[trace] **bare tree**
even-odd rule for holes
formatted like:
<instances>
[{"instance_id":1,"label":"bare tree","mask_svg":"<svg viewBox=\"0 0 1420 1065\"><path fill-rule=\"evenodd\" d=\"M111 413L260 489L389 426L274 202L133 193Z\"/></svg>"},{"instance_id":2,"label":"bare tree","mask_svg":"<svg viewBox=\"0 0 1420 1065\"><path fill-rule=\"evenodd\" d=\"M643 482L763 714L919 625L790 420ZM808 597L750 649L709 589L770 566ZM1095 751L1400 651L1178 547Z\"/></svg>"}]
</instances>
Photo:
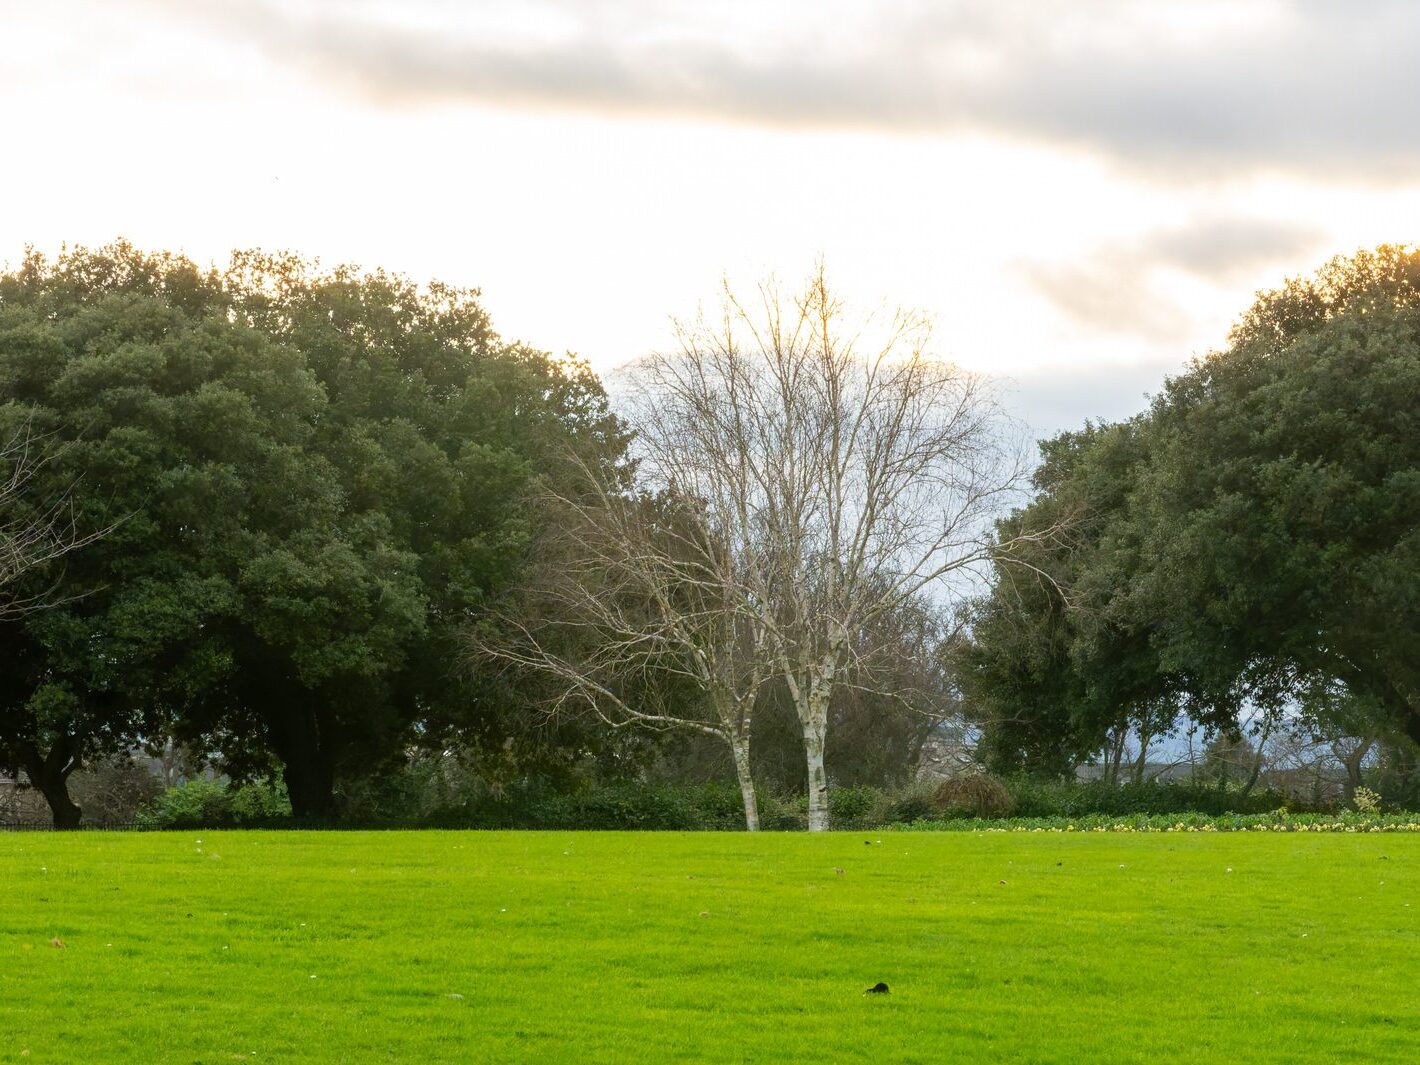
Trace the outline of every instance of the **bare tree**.
<instances>
[{"instance_id":1,"label":"bare tree","mask_svg":"<svg viewBox=\"0 0 1420 1065\"><path fill-rule=\"evenodd\" d=\"M549 490L543 504L551 518L539 544L537 574L527 585L519 602L495 614L475 642L480 656L526 672L545 688L548 713L591 712L613 728L687 729L720 738L730 747L743 800L747 829L758 830L759 818L750 762L750 739L756 700L767 675L766 630L757 612L743 609L738 594L745 582L737 569L740 559L706 524L698 503L669 490L653 496L628 491L575 461L574 491Z\"/></svg>"},{"instance_id":2,"label":"bare tree","mask_svg":"<svg viewBox=\"0 0 1420 1065\"><path fill-rule=\"evenodd\" d=\"M1019 452L1003 433L1003 417L981 378L929 355L930 325L922 316L902 311L850 322L820 269L800 292L787 296L772 283L761 286L758 300L746 305L726 286L720 315L679 325L677 350L645 358L632 369L632 420L642 474L653 487L697 502L712 540L733 560L716 592L724 609L753 632L766 664L787 685L801 725L807 762L810 830L828 828L828 790L824 759L829 703L838 687L890 648L856 639L884 615L923 595L947 595L995 554L1010 553L1013 543L992 544L990 519L1019 492L1024 471Z\"/></svg>"},{"instance_id":3,"label":"bare tree","mask_svg":"<svg viewBox=\"0 0 1420 1065\"><path fill-rule=\"evenodd\" d=\"M76 528L67 492L43 496L37 493L37 479L46 465L54 460L56 454L46 446L50 439L36 432L26 420L0 443L0 617L22 613L42 606L48 597L43 591L16 597L12 591L22 576L97 538L101 533L84 535Z\"/></svg>"},{"instance_id":4,"label":"bare tree","mask_svg":"<svg viewBox=\"0 0 1420 1065\"><path fill-rule=\"evenodd\" d=\"M1353 801L1356 791L1362 782L1362 773L1372 753L1378 738L1372 734L1363 736L1332 737L1327 740L1328 746L1332 755L1343 771L1343 800L1348 803Z\"/></svg>"}]
</instances>

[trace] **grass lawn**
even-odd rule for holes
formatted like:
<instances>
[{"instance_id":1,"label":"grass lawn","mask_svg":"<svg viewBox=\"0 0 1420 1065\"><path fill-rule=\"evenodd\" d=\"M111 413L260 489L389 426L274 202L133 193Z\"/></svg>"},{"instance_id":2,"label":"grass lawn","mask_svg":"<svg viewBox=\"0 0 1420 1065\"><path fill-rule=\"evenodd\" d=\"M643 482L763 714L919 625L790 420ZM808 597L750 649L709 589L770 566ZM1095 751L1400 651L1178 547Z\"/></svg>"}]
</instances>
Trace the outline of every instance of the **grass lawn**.
<instances>
[{"instance_id":1,"label":"grass lawn","mask_svg":"<svg viewBox=\"0 0 1420 1065\"><path fill-rule=\"evenodd\" d=\"M0 1061L49 1062L666 1062L1156 1062L1420 1062L1420 835L777 834L193 833L0 834ZM892 986L887 997L861 994L879 979Z\"/></svg>"}]
</instances>

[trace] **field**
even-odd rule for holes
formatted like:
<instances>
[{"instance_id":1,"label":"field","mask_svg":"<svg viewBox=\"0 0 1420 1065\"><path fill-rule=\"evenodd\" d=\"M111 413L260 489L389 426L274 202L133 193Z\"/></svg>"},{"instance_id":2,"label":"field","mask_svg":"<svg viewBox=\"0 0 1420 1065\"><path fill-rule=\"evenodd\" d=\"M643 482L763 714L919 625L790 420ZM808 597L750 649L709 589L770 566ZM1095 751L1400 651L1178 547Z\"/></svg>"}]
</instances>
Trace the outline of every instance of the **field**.
<instances>
[{"instance_id":1,"label":"field","mask_svg":"<svg viewBox=\"0 0 1420 1065\"><path fill-rule=\"evenodd\" d=\"M198 833L0 835L0 1062L576 1062L1331 1061L1416 1062L1420 1051L1420 835L1024 835L893 833L828 835L489 833ZM861 993L881 979L890 995Z\"/></svg>"}]
</instances>

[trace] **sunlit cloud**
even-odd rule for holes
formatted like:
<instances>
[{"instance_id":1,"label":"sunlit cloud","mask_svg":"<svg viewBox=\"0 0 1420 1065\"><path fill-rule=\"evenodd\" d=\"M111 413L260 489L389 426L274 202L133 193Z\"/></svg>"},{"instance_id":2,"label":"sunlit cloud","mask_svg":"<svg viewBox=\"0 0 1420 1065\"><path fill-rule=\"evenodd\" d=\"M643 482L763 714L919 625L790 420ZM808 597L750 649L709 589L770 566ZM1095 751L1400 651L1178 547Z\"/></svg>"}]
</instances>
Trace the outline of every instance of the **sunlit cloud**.
<instances>
[{"instance_id":1,"label":"sunlit cloud","mask_svg":"<svg viewBox=\"0 0 1420 1065\"><path fill-rule=\"evenodd\" d=\"M100 243L120 237L222 263L234 247L276 248L478 287L499 331L544 350L581 352L602 372L673 342L669 318L691 314L725 276L744 289L771 272L792 282L822 256L839 291L856 306L904 304L934 316L939 354L1020 383L1013 402L1039 431L1136 411L1168 371L1219 344L1258 291L1364 245L1420 240L1419 4L1247 0L928 3L924 0L679 3L671 0L50 0L9 6L0 29L0 73L10 153L0 173L0 260L16 261L27 244Z\"/></svg>"},{"instance_id":2,"label":"sunlit cloud","mask_svg":"<svg viewBox=\"0 0 1420 1065\"><path fill-rule=\"evenodd\" d=\"M856 3L683 5L630 1L467 5L435 0L381 6L360 0L281 4L268 0L184 0L164 5L173 13L252 40L270 55L347 91L393 106L456 102L749 123L775 127L849 129L916 134L988 133L1094 152L1125 166L1195 178L1212 168L1282 170L1400 182L1420 174L1420 64L1413 61L1420 34L1420 5L1400 0L1154 3L1137 0L1094 0L1045 6L1034 0Z\"/></svg>"},{"instance_id":3,"label":"sunlit cloud","mask_svg":"<svg viewBox=\"0 0 1420 1065\"><path fill-rule=\"evenodd\" d=\"M1296 262L1308 255L1324 256L1327 236L1311 223L1241 216L1197 218L1185 225L1151 231L1131 241L1102 247L1066 261L1024 262L1020 267L1039 292L1065 315L1089 328L1129 333L1163 342L1190 334L1194 319L1185 299L1189 292L1170 291L1166 283L1171 272L1209 285L1222 285L1256 276L1261 269Z\"/></svg>"}]
</instances>

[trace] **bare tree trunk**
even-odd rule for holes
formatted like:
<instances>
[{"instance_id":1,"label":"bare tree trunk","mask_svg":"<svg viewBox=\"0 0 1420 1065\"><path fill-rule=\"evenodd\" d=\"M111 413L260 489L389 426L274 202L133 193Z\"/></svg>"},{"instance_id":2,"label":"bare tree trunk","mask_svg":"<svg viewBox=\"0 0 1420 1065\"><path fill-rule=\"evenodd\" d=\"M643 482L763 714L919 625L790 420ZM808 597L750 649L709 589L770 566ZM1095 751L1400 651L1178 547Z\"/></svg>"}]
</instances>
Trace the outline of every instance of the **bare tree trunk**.
<instances>
[{"instance_id":1,"label":"bare tree trunk","mask_svg":"<svg viewBox=\"0 0 1420 1065\"><path fill-rule=\"evenodd\" d=\"M748 728L737 734L731 742L737 778L741 792L747 831L755 832L761 829L753 778L751 772Z\"/></svg>"},{"instance_id":2,"label":"bare tree trunk","mask_svg":"<svg viewBox=\"0 0 1420 1065\"><path fill-rule=\"evenodd\" d=\"M170 789L178 784L180 753L177 746L170 737L165 741L162 749L157 758L161 770L163 786Z\"/></svg>"},{"instance_id":3,"label":"bare tree trunk","mask_svg":"<svg viewBox=\"0 0 1420 1065\"><path fill-rule=\"evenodd\" d=\"M41 793L50 808L54 828L61 830L78 829L82 816L81 808L70 798L67 788L68 775L78 766L78 759L70 756L68 742L60 741L47 756L42 756L38 749L32 747L25 751L24 767L31 786Z\"/></svg>"},{"instance_id":4,"label":"bare tree trunk","mask_svg":"<svg viewBox=\"0 0 1420 1065\"><path fill-rule=\"evenodd\" d=\"M1116 786L1119 782L1119 773L1124 751L1124 746L1127 733L1122 728L1116 730L1107 737L1103 753L1103 780L1108 784Z\"/></svg>"},{"instance_id":5,"label":"bare tree trunk","mask_svg":"<svg viewBox=\"0 0 1420 1065\"><path fill-rule=\"evenodd\" d=\"M813 832L827 831L830 826L828 798L828 788L824 760L826 740L826 716L805 725L803 732L806 756L808 787L808 831Z\"/></svg>"},{"instance_id":6,"label":"bare tree trunk","mask_svg":"<svg viewBox=\"0 0 1420 1065\"><path fill-rule=\"evenodd\" d=\"M1362 776L1363 762L1371 747L1371 741L1367 738L1357 748L1351 757L1345 760L1346 777L1345 792L1345 798L1348 803L1353 802L1356 790L1362 784Z\"/></svg>"},{"instance_id":7,"label":"bare tree trunk","mask_svg":"<svg viewBox=\"0 0 1420 1065\"><path fill-rule=\"evenodd\" d=\"M828 788L824 763L829 703L837 683L884 669L898 649L874 635L883 619L997 560L1009 560L1018 540L993 541L991 519L1022 496L1028 473L986 380L932 356L929 319L911 311L862 318L847 315L820 268L799 293L786 294L768 282L753 301L742 302L726 288L720 314L677 324L677 350L638 360L629 395L637 473L652 498L684 498L703 535L685 543L667 572L684 572L707 629L725 634L723 640L696 640L692 650L735 645L758 667L757 682L781 677L790 690L805 744L810 831L829 829ZM653 636L657 646L675 635L677 610L668 610ZM685 597L677 590L664 601L678 605Z\"/></svg>"},{"instance_id":8,"label":"bare tree trunk","mask_svg":"<svg viewBox=\"0 0 1420 1065\"><path fill-rule=\"evenodd\" d=\"M1147 758L1150 746L1152 735L1141 729L1140 734L1140 746L1138 756L1134 763L1132 771L1132 781L1136 786L1143 783L1147 767Z\"/></svg>"},{"instance_id":9,"label":"bare tree trunk","mask_svg":"<svg viewBox=\"0 0 1420 1065\"><path fill-rule=\"evenodd\" d=\"M804 738L808 799L808 830L812 832L829 831L830 819L825 758L828 711L838 667L838 647L836 643L826 659L812 668L806 691L798 683L791 683L791 690L794 694Z\"/></svg>"},{"instance_id":10,"label":"bare tree trunk","mask_svg":"<svg viewBox=\"0 0 1420 1065\"><path fill-rule=\"evenodd\" d=\"M1248 796L1258 782L1264 762L1267 742L1271 729L1271 717L1265 718L1259 731L1248 778L1242 790L1242 796Z\"/></svg>"},{"instance_id":11,"label":"bare tree trunk","mask_svg":"<svg viewBox=\"0 0 1420 1065\"><path fill-rule=\"evenodd\" d=\"M324 732L320 714L315 710L297 706L271 724L271 740L273 749L282 763L282 773L295 819L327 820L335 815L334 783L335 779L334 764L328 745L323 741Z\"/></svg>"},{"instance_id":12,"label":"bare tree trunk","mask_svg":"<svg viewBox=\"0 0 1420 1065\"><path fill-rule=\"evenodd\" d=\"M1263 761L1261 749L1254 753L1248 777L1241 791L1241 795L1245 797L1249 795L1254 788L1260 776Z\"/></svg>"},{"instance_id":13,"label":"bare tree trunk","mask_svg":"<svg viewBox=\"0 0 1420 1065\"><path fill-rule=\"evenodd\" d=\"M67 779L48 780L43 779L34 785L41 793L50 807L54 829L71 830L79 828L82 817L82 810L67 793Z\"/></svg>"}]
</instances>

